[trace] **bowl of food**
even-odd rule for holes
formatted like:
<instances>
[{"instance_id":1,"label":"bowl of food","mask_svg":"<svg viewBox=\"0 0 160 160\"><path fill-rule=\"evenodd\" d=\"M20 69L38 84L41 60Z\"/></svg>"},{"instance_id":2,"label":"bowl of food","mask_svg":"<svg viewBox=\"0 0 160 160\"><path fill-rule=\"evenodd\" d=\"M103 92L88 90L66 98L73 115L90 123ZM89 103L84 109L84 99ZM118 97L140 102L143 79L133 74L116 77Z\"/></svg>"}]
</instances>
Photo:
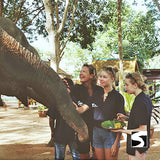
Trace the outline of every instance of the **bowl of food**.
<instances>
[{"instance_id":1,"label":"bowl of food","mask_svg":"<svg viewBox=\"0 0 160 160\"><path fill-rule=\"evenodd\" d=\"M112 130L117 129L121 129L127 125L125 123L120 121L114 120L110 121L112 120L108 120L106 121L105 121L101 123L101 127L107 129Z\"/></svg>"}]
</instances>

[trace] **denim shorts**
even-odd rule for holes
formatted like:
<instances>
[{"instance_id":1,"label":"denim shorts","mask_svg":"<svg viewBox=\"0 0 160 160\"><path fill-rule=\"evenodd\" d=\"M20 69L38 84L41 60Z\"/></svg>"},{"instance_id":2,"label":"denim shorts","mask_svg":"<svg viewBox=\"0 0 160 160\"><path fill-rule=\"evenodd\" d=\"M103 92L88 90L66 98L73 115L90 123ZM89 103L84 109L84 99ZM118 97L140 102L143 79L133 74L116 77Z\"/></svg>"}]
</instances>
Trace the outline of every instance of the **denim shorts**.
<instances>
[{"instance_id":1,"label":"denim shorts","mask_svg":"<svg viewBox=\"0 0 160 160\"><path fill-rule=\"evenodd\" d=\"M101 128L97 127L94 127L93 130L93 147L98 148L103 148L110 149L114 143L116 138L117 133L112 132L106 129ZM119 142L119 146L120 148L120 144Z\"/></svg>"},{"instance_id":2,"label":"denim shorts","mask_svg":"<svg viewBox=\"0 0 160 160\"><path fill-rule=\"evenodd\" d=\"M67 144L60 144L55 142L55 160L64 160L65 159L65 155L66 147ZM79 152L78 152L77 148L77 144L74 140L73 142L68 143L72 156L73 160L80 160Z\"/></svg>"}]
</instances>

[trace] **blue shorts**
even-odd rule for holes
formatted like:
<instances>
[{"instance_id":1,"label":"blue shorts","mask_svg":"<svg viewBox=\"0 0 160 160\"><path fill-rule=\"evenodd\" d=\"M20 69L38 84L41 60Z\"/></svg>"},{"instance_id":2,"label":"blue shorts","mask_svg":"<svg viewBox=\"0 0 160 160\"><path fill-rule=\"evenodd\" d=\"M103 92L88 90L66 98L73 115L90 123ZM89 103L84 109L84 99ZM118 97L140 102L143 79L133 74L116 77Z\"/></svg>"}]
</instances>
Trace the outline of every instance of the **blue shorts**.
<instances>
[{"instance_id":1,"label":"blue shorts","mask_svg":"<svg viewBox=\"0 0 160 160\"><path fill-rule=\"evenodd\" d=\"M116 138L117 133L112 132L106 129L95 127L93 129L93 147L98 148L103 148L110 149L114 143ZM120 148L120 144L119 142L119 146Z\"/></svg>"}]
</instances>

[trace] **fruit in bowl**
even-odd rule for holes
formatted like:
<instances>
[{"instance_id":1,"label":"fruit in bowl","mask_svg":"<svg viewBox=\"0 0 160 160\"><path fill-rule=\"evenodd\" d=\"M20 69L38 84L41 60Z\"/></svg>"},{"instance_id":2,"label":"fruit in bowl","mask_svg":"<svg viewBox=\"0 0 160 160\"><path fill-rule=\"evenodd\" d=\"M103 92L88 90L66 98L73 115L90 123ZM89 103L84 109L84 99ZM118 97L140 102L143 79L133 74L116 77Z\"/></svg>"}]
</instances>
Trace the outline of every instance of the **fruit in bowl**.
<instances>
[{"instance_id":1,"label":"fruit in bowl","mask_svg":"<svg viewBox=\"0 0 160 160\"><path fill-rule=\"evenodd\" d=\"M101 127L107 129L121 129L125 126L127 125L123 122L114 120L113 121L107 120L109 121L105 121L101 123Z\"/></svg>"}]
</instances>

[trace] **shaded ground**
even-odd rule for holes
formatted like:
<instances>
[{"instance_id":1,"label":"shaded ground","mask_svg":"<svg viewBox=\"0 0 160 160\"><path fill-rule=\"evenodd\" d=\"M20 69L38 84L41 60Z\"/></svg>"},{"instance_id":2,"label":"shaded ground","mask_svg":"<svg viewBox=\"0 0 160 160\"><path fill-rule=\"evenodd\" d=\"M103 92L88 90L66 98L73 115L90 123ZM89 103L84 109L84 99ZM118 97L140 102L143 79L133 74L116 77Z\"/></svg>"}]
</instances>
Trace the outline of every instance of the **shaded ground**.
<instances>
[{"instance_id":1,"label":"shaded ground","mask_svg":"<svg viewBox=\"0 0 160 160\"><path fill-rule=\"evenodd\" d=\"M48 142L50 138L50 130L48 121L48 117L43 118L39 118L37 110L29 109L31 110L17 109L17 103L7 103L8 108L4 108L0 107L0 160L53 160L54 158L54 147L45 147ZM160 127L159 125L155 125L156 130L155 131L152 139L151 140L151 147L147 154L146 160L160 160ZM119 156L119 160L127 160L127 155L125 152L126 147L125 142L121 144L121 146ZM66 154L66 160L72 160L71 155Z\"/></svg>"}]
</instances>

